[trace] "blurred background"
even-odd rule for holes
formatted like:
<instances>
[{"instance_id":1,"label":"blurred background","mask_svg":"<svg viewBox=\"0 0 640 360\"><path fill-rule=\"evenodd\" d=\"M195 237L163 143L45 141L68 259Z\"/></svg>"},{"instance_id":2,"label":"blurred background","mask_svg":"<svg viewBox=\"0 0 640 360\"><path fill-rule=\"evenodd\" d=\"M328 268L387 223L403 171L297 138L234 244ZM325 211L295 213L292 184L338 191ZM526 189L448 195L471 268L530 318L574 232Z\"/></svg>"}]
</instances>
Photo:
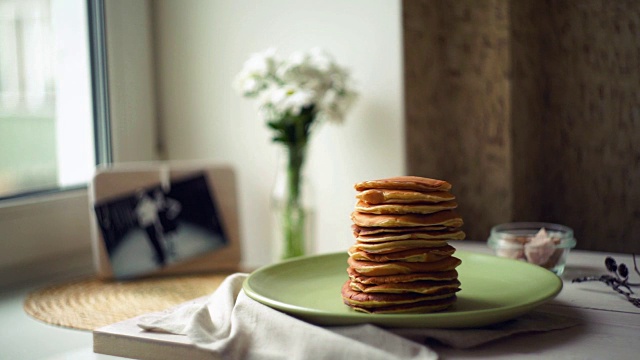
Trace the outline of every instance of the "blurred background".
<instances>
[{"instance_id":1,"label":"blurred background","mask_svg":"<svg viewBox=\"0 0 640 360\"><path fill-rule=\"evenodd\" d=\"M274 47L283 55L320 46L333 55L338 63L352 70L360 96L342 125L324 124L314 132L305 169L310 185L315 212L312 247L314 253L345 251L353 241L349 216L355 203L353 184L358 181L407 174L444 179L452 183L469 239L485 241L493 224L522 220L558 222L574 228L579 248L640 253L640 4L633 1L440 1L436 0L406 1L374 0L340 1L105 0L104 27L112 162L203 160L231 165L237 172L240 228L245 266L257 266L271 261L270 196L277 169L279 149L253 103L234 92L231 83L250 54ZM47 0L29 1L1 0L0 21L0 191L9 194L41 173L50 176L27 190L45 188L50 184L81 184L89 179L95 160L92 155L76 160L71 154L93 154L94 143L83 144L85 150L61 150L63 144L77 144L93 138L93 126L73 124L52 132L70 119L83 119L91 125L91 78L84 1ZM90 253L86 190L80 190L64 212L51 211L59 204L40 209L47 237L34 232L31 208L13 198L0 207L0 233L1 241L0 265L11 270L25 263L42 264L56 257ZM40 63L41 72L20 70L30 56L26 47L6 39L26 39L33 18L44 18L38 38L54 35L52 64ZM89 169L63 181L56 162ZM69 29L71 12L78 12L78 30ZM76 79L67 88L56 84L57 79ZM16 128L33 121L44 130ZM18 155L36 159L29 170ZM86 35L65 41L61 33ZM28 3L41 10L15 10ZM81 95L63 95L70 87Z\"/></svg>"}]
</instances>

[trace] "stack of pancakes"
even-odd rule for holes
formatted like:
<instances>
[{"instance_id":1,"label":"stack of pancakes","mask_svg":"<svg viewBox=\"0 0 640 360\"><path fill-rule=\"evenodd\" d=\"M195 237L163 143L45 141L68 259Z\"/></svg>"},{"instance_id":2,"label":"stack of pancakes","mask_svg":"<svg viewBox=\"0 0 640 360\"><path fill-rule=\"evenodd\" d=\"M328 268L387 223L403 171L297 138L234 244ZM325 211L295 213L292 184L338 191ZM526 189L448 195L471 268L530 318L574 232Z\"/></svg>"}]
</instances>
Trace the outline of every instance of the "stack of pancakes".
<instances>
[{"instance_id":1,"label":"stack of pancakes","mask_svg":"<svg viewBox=\"0 0 640 360\"><path fill-rule=\"evenodd\" d=\"M448 240L462 240L466 235L459 228L464 224L462 219L456 212L457 204L450 190L452 185L445 181L412 176L398 177L355 183L357 203L351 217L353 223L352 227L356 242L349 250L348 269L349 280L342 287L343 302L356 310L369 313L421 313L444 310L456 301L456 294L460 289L456 267L462 262L453 255L456 249L448 244Z\"/></svg>"}]
</instances>

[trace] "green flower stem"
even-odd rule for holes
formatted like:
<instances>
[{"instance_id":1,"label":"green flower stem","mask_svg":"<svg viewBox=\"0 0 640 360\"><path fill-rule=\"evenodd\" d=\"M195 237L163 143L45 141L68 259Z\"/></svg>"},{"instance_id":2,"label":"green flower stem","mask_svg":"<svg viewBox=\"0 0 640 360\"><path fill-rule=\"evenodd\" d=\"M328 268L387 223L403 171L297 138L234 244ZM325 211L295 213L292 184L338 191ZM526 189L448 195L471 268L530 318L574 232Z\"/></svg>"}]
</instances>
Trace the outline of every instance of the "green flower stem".
<instances>
[{"instance_id":1,"label":"green flower stem","mask_svg":"<svg viewBox=\"0 0 640 360\"><path fill-rule=\"evenodd\" d=\"M276 132L272 141L282 143L287 149L287 171L285 197L282 206L282 235L284 239L282 259L304 255L305 251L306 210L302 203L302 171L305 159L308 140L310 136L311 126L315 119L314 106L304 108L299 115L289 115L267 122L268 126Z\"/></svg>"},{"instance_id":2,"label":"green flower stem","mask_svg":"<svg viewBox=\"0 0 640 360\"><path fill-rule=\"evenodd\" d=\"M282 219L284 239L283 259L304 255L305 251L305 210L301 202L301 183L302 169L304 162L306 149L305 144L289 144L288 149L287 178L287 195L284 204L283 219Z\"/></svg>"}]
</instances>

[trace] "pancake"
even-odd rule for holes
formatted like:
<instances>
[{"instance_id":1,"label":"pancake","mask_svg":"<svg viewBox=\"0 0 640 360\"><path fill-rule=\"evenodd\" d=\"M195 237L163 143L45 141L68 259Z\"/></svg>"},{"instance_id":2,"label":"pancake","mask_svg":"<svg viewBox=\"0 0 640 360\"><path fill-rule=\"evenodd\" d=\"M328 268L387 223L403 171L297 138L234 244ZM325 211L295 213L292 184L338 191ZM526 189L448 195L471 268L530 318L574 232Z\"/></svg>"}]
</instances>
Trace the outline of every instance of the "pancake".
<instances>
[{"instance_id":1,"label":"pancake","mask_svg":"<svg viewBox=\"0 0 640 360\"><path fill-rule=\"evenodd\" d=\"M457 298L454 294L453 296L443 298L399 305L393 305L382 307L370 308L354 305L350 305L354 310L370 314L400 314L405 313L412 314L437 312L448 309L456 302Z\"/></svg>"},{"instance_id":2,"label":"pancake","mask_svg":"<svg viewBox=\"0 0 640 360\"><path fill-rule=\"evenodd\" d=\"M434 204L423 203L417 204L381 204L377 205L369 204L361 200L355 205L355 210L361 213L376 214L430 214L441 211L455 209L459 205L454 201L447 201Z\"/></svg>"},{"instance_id":3,"label":"pancake","mask_svg":"<svg viewBox=\"0 0 640 360\"><path fill-rule=\"evenodd\" d=\"M406 240L402 241L396 241L376 243L365 243L357 242L348 250L351 252L363 251L374 254L386 254L401 251L412 249L431 248L446 246L448 244L446 240Z\"/></svg>"},{"instance_id":4,"label":"pancake","mask_svg":"<svg viewBox=\"0 0 640 360\"><path fill-rule=\"evenodd\" d=\"M364 293L353 290L350 286L351 281L347 280L343 285L341 295L344 303L358 311L370 313L414 312L418 311L423 312L435 311L445 309L456 301L455 291L448 289L443 289L436 293L428 295L416 293L403 293L399 294L379 293Z\"/></svg>"},{"instance_id":5,"label":"pancake","mask_svg":"<svg viewBox=\"0 0 640 360\"><path fill-rule=\"evenodd\" d=\"M381 276L366 276L360 274L350 267L346 268L349 277L352 281L356 281L363 284L389 284L407 282L428 280L437 281L453 280L458 278L458 272L454 270L435 272L405 274Z\"/></svg>"},{"instance_id":6,"label":"pancake","mask_svg":"<svg viewBox=\"0 0 640 360\"><path fill-rule=\"evenodd\" d=\"M348 253L354 260L380 262L398 261L413 262L431 262L441 260L455 253L455 248L449 245L441 247L425 248L421 248L405 250L390 253L382 254L368 253L364 251L356 249L353 247L349 249Z\"/></svg>"},{"instance_id":7,"label":"pancake","mask_svg":"<svg viewBox=\"0 0 640 360\"><path fill-rule=\"evenodd\" d=\"M440 225L448 227L460 227L464 224L462 218L453 210L446 210L426 215L420 214L390 215L381 215L367 214L356 211L352 212L351 219L356 225L366 227L401 227L424 226L429 226Z\"/></svg>"},{"instance_id":8,"label":"pancake","mask_svg":"<svg viewBox=\"0 0 640 360\"><path fill-rule=\"evenodd\" d=\"M380 263L368 261L353 260L350 256L347 261L350 267L360 274L368 276L379 276L403 274L419 273L454 270L462 261L452 255L441 260L430 262L403 262L399 261L395 262Z\"/></svg>"},{"instance_id":9,"label":"pancake","mask_svg":"<svg viewBox=\"0 0 640 360\"><path fill-rule=\"evenodd\" d=\"M403 190L379 189L369 189L357 193L356 198L370 204L400 204L423 203L437 203L454 200L455 196L449 192L443 191L421 192L417 191Z\"/></svg>"},{"instance_id":10,"label":"pancake","mask_svg":"<svg viewBox=\"0 0 640 360\"><path fill-rule=\"evenodd\" d=\"M438 225L430 226L424 226L402 227L385 228L381 227L365 227L352 224L351 227L353 232L355 236L362 235L371 235L381 233L401 233L421 231L430 231L449 230L453 230L456 228L449 228L445 226Z\"/></svg>"},{"instance_id":11,"label":"pancake","mask_svg":"<svg viewBox=\"0 0 640 360\"><path fill-rule=\"evenodd\" d=\"M394 177L382 179L365 181L354 184L354 188L358 191L362 191L370 189L382 189L405 190L409 190L426 192L433 191L447 191L451 189L451 184L446 181L414 176L400 176L398 177Z\"/></svg>"},{"instance_id":12,"label":"pancake","mask_svg":"<svg viewBox=\"0 0 640 360\"><path fill-rule=\"evenodd\" d=\"M396 233L384 233L384 232L374 235L367 236L363 235L356 236L356 240L365 243L372 243L387 242L405 240L463 240L466 235L463 231L459 230L455 231L424 231L418 232Z\"/></svg>"},{"instance_id":13,"label":"pancake","mask_svg":"<svg viewBox=\"0 0 640 360\"><path fill-rule=\"evenodd\" d=\"M456 211L458 204L450 190L452 186L447 181L413 176L400 176L354 183L357 201L351 214L352 230L356 241L348 250L347 271L348 279L342 286L341 295L344 303L357 311L374 314L399 313L425 313L447 309L456 302L460 284L456 268L462 261L454 256L456 249L447 243L453 240L463 240L466 235L460 228L465 224Z\"/></svg>"},{"instance_id":14,"label":"pancake","mask_svg":"<svg viewBox=\"0 0 640 360\"><path fill-rule=\"evenodd\" d=\"M379 284L373 284L369 285L360 283L355 281L351 281L350 285L353 290L368 293L416 293L428 295L435 294L440 294L445 289L456 291L460 291L460 282L456 279L452 280L446 281L419 281L399 283Z\"/></svg>"},{"instance_id":15,"label":"pancake","mask_svg":"<svg viewBox=\"0 0 640 360\"><path fill-rule=\"evenodd\" d=\"M406 304L429 300L441 299L453 296L458 291L444 288L431 294L409 293L366 293L354 290L351 287L351 280L347 280L343 285L341 292L342 297L345 302L350 305L358 305L371 308L383 306Z\"/></svg>"}]
</instances>

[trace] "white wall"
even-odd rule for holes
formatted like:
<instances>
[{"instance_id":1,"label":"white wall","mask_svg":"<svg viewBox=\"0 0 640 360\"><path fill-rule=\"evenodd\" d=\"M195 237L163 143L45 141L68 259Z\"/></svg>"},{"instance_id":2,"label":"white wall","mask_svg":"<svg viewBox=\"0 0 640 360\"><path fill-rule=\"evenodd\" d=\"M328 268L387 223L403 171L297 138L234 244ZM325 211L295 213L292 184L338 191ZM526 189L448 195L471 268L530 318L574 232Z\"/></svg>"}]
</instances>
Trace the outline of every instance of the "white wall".
<instances>
[{"instance_id":1,"label":"white wall","mask_svg":"<svg viewBox=\"0 0 640 360\"><path fill-rule=\"evenodd\" d=\"M166 154L169 160L190 159L205 159L232 164L238 172L242 244L245 264L251 267L270 262L270 247L269 196L275 174L278 149L270 140L270 133L257 113L256 104L235 94L231 86L232 80L251 53L275 46L284 57L294 50L303 50L318 46L325 48L342 64L351 69L360 90L360 98L343 125L325 124L317 130L312 141L306 169L315 190L316 216L314 251L318 253L346 250L353 242L349 216L355 203L353 184L357 181L404 174L403 101L401 34L401 2L388 0L328 1L293 0L181 1L162 0L154 2L155 10L158 107Z\"/></svg>"}]
</instances>

